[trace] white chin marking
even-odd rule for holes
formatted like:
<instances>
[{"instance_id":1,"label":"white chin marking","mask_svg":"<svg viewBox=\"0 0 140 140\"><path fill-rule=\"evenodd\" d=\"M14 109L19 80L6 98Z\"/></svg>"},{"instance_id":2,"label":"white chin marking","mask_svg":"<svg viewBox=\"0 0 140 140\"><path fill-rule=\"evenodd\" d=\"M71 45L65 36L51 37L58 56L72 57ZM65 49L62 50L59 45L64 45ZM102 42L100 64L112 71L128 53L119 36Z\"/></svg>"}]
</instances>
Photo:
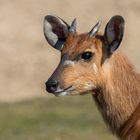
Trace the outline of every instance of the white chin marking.
<instances>
[{"instance_id":1,"label":"white chin marking","mask_svg":"<svg viewBox=\"0 0 140 140\"><path fill-rule=\"evenodd\" d=\"M74 66L75 63L74 62L70 60L66 60L64 63L64 65Z\"/></svg>"},{"instance_id":2,"label":"white chin marking","mask_svg":"<svg viewBox=\"0 0 140 140\"><path fill-rule=\"evenodd\" d=\"M98 70L97 66L94 62L93 67L94 73L97 74Z\"/></svg>"},{"instance_id":3,"label":"white chin marking","mask_svg":"<svg viewBox=\"0 0 140 140\"><path fill-rule=\"evenodd\" d=\"M65 96L69 94L68 92L63 92L58 95L59 96Z\"/></svg>"}]
</instances>

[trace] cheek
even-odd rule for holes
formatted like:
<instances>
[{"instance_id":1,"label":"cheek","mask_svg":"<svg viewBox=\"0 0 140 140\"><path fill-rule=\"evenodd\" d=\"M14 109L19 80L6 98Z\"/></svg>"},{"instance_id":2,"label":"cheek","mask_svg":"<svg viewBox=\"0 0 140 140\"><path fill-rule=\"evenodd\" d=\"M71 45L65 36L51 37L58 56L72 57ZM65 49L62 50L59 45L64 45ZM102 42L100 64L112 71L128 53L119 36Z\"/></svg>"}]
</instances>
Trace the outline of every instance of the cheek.
<instances>
[{"instance_id":1,"label":"cheek","mask_svg":"<svg viewBox=\"0 0 140 140\"><path fill-rule=\"evenodd\" d=\"M91 81L86 79L86 81L84 78L82 82L82 79L79 79L74 82L75 92L71 94L82 94L80 95L85 94L94 93L94 92L96 88L96 84L95 84Z\"/></svg>"},{"instance_id":2,"label":"cheek","mask_svg":"<svg viewBox=\"0 0 140 140\"><path fill-rule=\"evenodd\" d=\"M69 86L69 85L75 81L79 75L79 73L76 69L75 71L75 68L71 66L72 67L68 67L64 68L64 69L61 74L61 80L62 80L65 87Z\"/></svg>"},{"instance_id":3,"label":"cheek","mask_svg":"<svg viewBox=\"0 0 140 140\"><path fill-rule=\"evenodd\" d=\"M96 88L96 78L95 73L94 75L95 70L94 70L90 68L89 70L84 68L84 71L82 68L70 67L69 68L65 68L62 73L61 76L61 78L63 82L63 86L66 87L70 86L71 85L75 87L77 92L79 93L88 91ZM94 69L96 68L96 73L97 72L97 68L94 65ZM88 72L89 71L91 72Z\"/></svg>"},{"instance_id":4,"label":"cheek","mask_svg":"<svg viewBox=\"0 0 140 140\"><path fill-rule=\"evenodd\" d=\"M94 77L95 76L92 76L84 75L79 77L73 82L76 88L79 92L83 92L90 91L94 89L96 89L96 83L97 83Z\"/></svg>"}]
</instances>

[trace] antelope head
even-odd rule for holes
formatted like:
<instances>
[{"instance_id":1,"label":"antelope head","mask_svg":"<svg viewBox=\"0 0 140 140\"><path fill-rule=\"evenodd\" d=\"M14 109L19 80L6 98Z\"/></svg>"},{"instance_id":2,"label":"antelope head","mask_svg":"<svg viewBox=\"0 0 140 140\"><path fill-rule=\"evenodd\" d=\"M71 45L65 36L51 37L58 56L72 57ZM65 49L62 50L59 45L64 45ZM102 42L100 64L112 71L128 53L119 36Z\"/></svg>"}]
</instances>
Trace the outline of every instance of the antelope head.
<instances>
[{"instance_id":1,"label":"antelope head","mask_svg":"<svg viewBox=\"0 0 140 140\"><path fill-rule=\"evenodd\" d=\"M81 95L87 93L96 93L100 87L105 76L104 67L104 63L111 58L113 54L119 46L121 42L123 36L124 28L124 19L120 16L113 16L107 24L103 35L98 33L101 24L100 20L89 32L82 34L78 34L76 30L76 19L74 19L71 25L67 24L65 21L58 17L50 15L47 15L44 19L44 34L46 39L50 45L61 52L61 60L58 66L52 75L46 83L46 90L51 93L57 96L64 95L75 95L79 94Z\"/></svg>"}]
</instances>

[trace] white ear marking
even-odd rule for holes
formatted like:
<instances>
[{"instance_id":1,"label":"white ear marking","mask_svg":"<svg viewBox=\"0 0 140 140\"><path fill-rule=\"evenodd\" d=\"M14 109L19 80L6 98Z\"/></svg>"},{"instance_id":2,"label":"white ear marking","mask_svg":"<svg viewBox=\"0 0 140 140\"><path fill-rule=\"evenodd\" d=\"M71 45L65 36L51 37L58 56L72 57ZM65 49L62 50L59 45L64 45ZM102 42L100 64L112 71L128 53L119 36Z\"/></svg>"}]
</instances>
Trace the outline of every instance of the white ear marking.
<instances>
[{"instance_id":1,"label":"white ear marking","mask_svg":"<svg viewBox=\"0 0 140 140\"><path fill-rule=\"evenodd\" d=\"M51 46L60 51L61 51L63 46L61 45L63 45L65 41L68 36L68 33L69 25L64 21L60 18L52 15L48 15L44 17L43 28L44 34L46 39Z\"/></svg>"},{"instance_id":2,"label":"white ear marking","mask_svg":"<svg viewBox=\"0 0 140 140\"><path fill-rule=\"evenodd\" d=\"M64 62L64 65L74 66L75 63L73 62L75 61L67 60Z\"/></svg>"},{"instance_id":3,"label":"white ear marking","mask_svg":"<svg viewBox=\"0 0 140 140\"><path fill-rule=\"evenodd\" d=\"M93 67L94 73L97 74L98 70L97 66L94 62Z\"/></svg>"},{"instance_id":4,"label":"white ear marking","mask_svg":"<svg viewBox=\"0 0 140 140\"><path fill-rule=\"evenodd\" d=\"M55 45L58 40L58 36L54 33L53 33L51 24L47 21L45 19L44 24L44 31L46 35L47 33L47 37L51 40L48 40L53 44L51 45Z\"/></svg>"}]
</instances>

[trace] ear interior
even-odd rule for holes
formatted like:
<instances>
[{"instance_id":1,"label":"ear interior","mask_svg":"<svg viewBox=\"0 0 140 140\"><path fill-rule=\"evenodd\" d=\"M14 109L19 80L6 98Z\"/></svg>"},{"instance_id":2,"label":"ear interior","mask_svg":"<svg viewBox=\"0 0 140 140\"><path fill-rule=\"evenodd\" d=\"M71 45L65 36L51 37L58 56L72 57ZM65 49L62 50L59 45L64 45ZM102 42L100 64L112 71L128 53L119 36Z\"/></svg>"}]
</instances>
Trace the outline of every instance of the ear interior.
<instances>
[{"instance_id":1,"label":"ear interior","mask_svg":"<svg viewBox=\"0 0 140 140\"><path fill-rule=\"evenodd\" d=\"M105 29L105 33L104 37L105 35L105 40L106 40L109 53L113 53L119 46L122 40L124 32L124 20L122 16L120 16L116 15L118 16L113 16L108 23Z\"/></svg>"},{"instance_id":2,"label":"ear interior","mask_svg":"<svg viewBox=\"0 0 140 140\"><path fill-rule=\"evenodd\" d=\"M59 50L61 50L64 43L68 35L68 31L69 25L64 21L60 18L55 16L50 15L46 15L48 16L45 16L44 21L44 25L43 29L45 37L49 44L53 47Z\"/></svg>"}]
</instances>

